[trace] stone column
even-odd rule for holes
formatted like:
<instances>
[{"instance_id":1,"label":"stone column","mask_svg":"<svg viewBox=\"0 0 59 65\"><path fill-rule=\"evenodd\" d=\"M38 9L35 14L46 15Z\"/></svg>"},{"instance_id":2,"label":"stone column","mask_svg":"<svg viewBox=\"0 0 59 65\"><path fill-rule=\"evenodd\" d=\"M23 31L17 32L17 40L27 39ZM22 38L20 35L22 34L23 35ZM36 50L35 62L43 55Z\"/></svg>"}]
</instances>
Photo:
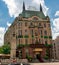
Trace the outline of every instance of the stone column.
<instances>
[{"instance_id":1,"label":"stone column","mask_svg":"<svg viewBox=\"0 0 59 65\"><path fill-rule=\"evenodd\" d=\"M16 58L16 38L13 38L11 41L11 58L13 58L11 59Z\"/></svg>"}]
</instances>

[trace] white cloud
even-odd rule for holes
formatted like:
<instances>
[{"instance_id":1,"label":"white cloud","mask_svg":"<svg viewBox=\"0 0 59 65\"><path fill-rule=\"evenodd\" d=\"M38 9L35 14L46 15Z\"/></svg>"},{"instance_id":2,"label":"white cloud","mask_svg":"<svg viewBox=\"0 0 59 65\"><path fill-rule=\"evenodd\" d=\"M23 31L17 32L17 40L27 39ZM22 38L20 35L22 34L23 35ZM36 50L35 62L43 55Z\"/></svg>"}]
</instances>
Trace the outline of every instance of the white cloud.
<instances>
[{"instance_id":1,"label":"white cloud","mask_svg":"<svg viewBox=\"0 0 59 65\"><path fill-rule=\"evenodd\" d=\"M52 37L53 35L53 40L55 40L59 35L59 33L54 33L53 31Z\"/></svg>"},{"instance_id":2,"label":"white cloud","mask_svg":"<svg viewBox=\"0 0 59 65\"><path fill-rule=\"evenodd\" d=\"M52 34L54 40L58 35L59 37L59 18L55 18L54 20L53 18L53 26L55 27L52 27Z\"/></svg>"},{"instance_id":3,"label":"white cloud","mask_svg":"<svg viewBox=\"0 0 59 65\"><path fill-rule=\"evenodd\" d=\"M59 11L56 11L55 16L59 16Z\"/></svg>"},{"instance_id":4,"label":"white cloud","mask_svg":"<svg viewBox=\"0 0 59 65\"><path fill-rule=\"evenodd\" d=\"M52 29L52 33L53 39L56 39L58 35L59 37L59 17L56 18L52 20L53 22L52 27L53 25ZM59 16L59 11L57 11L56 10L55 17L58 16Z\"/></svg>"},{"instance_id":5,"label":"white cloud","mask_svg":"<svg viewBox=\"0 0 59 65\"><path fill-rule=\"evenodd\" d=\"M55 18L57 19L54 19L53 24L55 26L56 30L57 33L59 30L59 18Z\"/></svg>"},{"instance_id":6,"label":"white cloud","mask_svg":"<svg viewBox=\"0 0 59 65\"><path fill-rule=\"evenodd\" d=\"M11 23L7 22L7 26L10 27L11 25Z\"/></svg>"},{"instance_id":7,"label":"white cloud","mask_svg":"<svg viewBox=\"0 0 59 65\"><path fill-rule=\"evenodd\" d=\"M7 22L7 28L3 27L0 27L0 45L1 47L4 43L4 35L8 28L9 26L10 28L11 23Z\"/></svg>"},{"instance_id":8,"label":"white cloud","mask_svg":"<svg viewBox=\"0 0 59 65\"><path fill-rule=\"evenodd\" d=\"M2 46L4 42L4 38L5 28L4 27L0 27L0 46Z\"/></svg>"},{"instance_id":9,"label":"white cloud","mask_svg":"<svg viewBox=\"0 0 59 65\"><path fill-rule=\"evenodd\" d=\"M40 3L43 4L44 4L44 0L33 0L33 2L39 5Z\"/></svg>"},{"instance_id":10,"label":"white cloud","mask_svg":"<svg viewBox=\"0 0 59 65\"><path fill-rule=\"evenodd\" d=\"M34 5L36 6L37 5L38 7L41 3L43 10L44 14L47 15L48 9L49 9L45 4L44 0L33 0Z\"/></svg>"},{"instance_id":11,"label":"white cloud","mask_svg":"<svg viewBox=\"0 0 59 65\"><path fill-rule=\"evenodd\" d=\"M10 16L13 17L14 15L14 17L18 16L18 15L21 11L21 6L20 2L19 2L15 0L3 0L7 6L7 7L9 11ZM19 5L19 6L18 7L18 5Z\"/></svg>"},{"instance_id":12,"label":"white cloud","mask_svg":"<svg viewBox=\"0 0 59 65\"><path fill-rule=\"evenodd\" d=\"M22 4L23 0L3 0L7 6L7 7L9 11L10 16L13 17L13 16L16 17L20 14L18 13L21 13L22 9ZM47 6L45 4L44 0L30 0L26 1L26 0L25 1L26 5L25 3L27 9L29 4L30 7L30 3L27 2L32 2L31 5L35 4L34 5L36 8L36 4L39 9L39 6L37 5L40 5L40 2L43 8L44 13L46 16L49 8L47 8Z\"/></svg>"}]
</instances>

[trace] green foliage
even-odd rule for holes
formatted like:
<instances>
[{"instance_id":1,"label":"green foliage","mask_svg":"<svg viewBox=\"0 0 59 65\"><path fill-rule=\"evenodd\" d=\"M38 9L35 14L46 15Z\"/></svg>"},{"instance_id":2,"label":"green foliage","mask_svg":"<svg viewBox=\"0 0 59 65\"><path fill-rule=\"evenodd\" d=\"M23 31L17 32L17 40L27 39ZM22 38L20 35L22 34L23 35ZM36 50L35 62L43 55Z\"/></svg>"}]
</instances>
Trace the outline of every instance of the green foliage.
<instances>
[{"instance_id":1,"label":"green foliage","mask_svg":"<svg viewBox=\"0 0 59 65\"><path fill-rule=\"evenodd\" d=\"M50 58L47 56L45 56L44 59L48 60Z\"/></svg>"},{"instance_id":2,"label":"green foliage","mask_svg":"<svg viewBox=\"0 0 59 65\"><path fill-rule=\"evenodd\" d=\"M24 38L29 38L29 36L27 35L25 35Z\"/></svg>"},{"instance_id":3,"label":"green foliage","mask_svg":"<svg viewBox=\"0 0 59 65\"><path fill-rule=\"evenodd\" d=\"M34 35L32 35L32 38L34 38Z\"/></svg>"},{"instance_id":4,"label":"green foliage","mask_svg":"<svg viewBox=\"0 0 59 65\"><path fill-rule=\"evenodd\" d=\"M45 46L48 47L52 47L52 44L50 44L46 43Z\"/></svg>"},{"instance_id":5,"label":"green foliage","mask_svg":"<svg viewBox=\"0 0 59 65\"><path fill-rule=\"evenodd\" d=\"M18 44L17 46L18 47L16 48L27 47L31 44Z\"/></svg>"},{"instance_id":6,"label":"green foliage","mask_svg":"<svg viewBox=\"0 0 59 65\"><path fill-rule=\"evenodd\" d=\"M47 60L49 59L49 51L50 50L46 49L46 56L43 58Z\"/></svg>"},{"instance_id":7,"label":"green foliage","mask_svg":"<svg viewBox=\"0 0 59 65\"><path fill-rule=\"evenodd\" d=\"M49 44L49 47L52 47L52 44Z\"/></svg>"},{"instance_id":8,"label":"green foliage","mask_svg":"<svg viewBox=\"0 0 59 65\"><path fill-rule=\"evenodd\" d=\"M10 45L6 44L1 47L0 48L0 53L3 54L10 54Z\"/></svg>"},{"instance_id":9,"label":"green foliage","mask_svg":"<svg viewBox=\"0 0 59 65\"><path fill-rule=\"evenodd\" d=\"M23 35L19 35L18 38L23 38Z\"/></svg>"},{"instance_id":10,"label":"green foliage","mask_svg":"<svg viewBox=\"0 0 59 65\"><path fill-rule=\"evenodd\" d=\"M43 38L43 36L40 37Z\"/></svg>"},{"instance_id":11,"label":"green foliage","mask_svg":"<svg viewBox=\"0 0 59 65\"><path fill-rule=\"evenodd\" d=\"M45 43L45 46L48 47L48 45L49 44Z\"/></svg>"},{"instance_id":12,"label":"green foliage","mask_svg":"<svg viewBox=\"0 0 59 65\"><path fill-rule=\"evenodd\" d=\"M27 61L32 61L32 57L29 55L28 55L25 57L29 60Z\"/></svg>"},{"instance_id":13,"label":"green foliage","mask_svg":"<svg viewBox=\"0 0 59 65\"><path fill-rule=\"evenodd\" d=\"M46 42L45 46L47 47L46 52L46 56L43 58L46 59L46 60L50 58L50 48L52 48L52 44L47 44Z\"/></svg>"},{"instance_id":14,"label":"green foliage","mask_svg":"<svg viewBox=\"0 0 59 65\"><path fill-rule=\"evenodd\" d=\"M1 55L3 50L2 47L0 47L0 53Z\"/></svg>"},{"instance_id":15,"label":"green foliage","mask_svg":"<svg viewBox=\"0 0 59 65\"><path fill-rule=\"evenodd\" d=\"M18 43L17 48L24 47L24 44L19 44Z\"/></svg>"},{"instance_id":16,"label":"green foliage","mask_svg":"<svg viewBox=\"0 0 59 65\"><path fill-rule=\"evenodd\" d=\"M48 36L44 36L44 38L48 38Z\"/></svg>"}]
</instances>

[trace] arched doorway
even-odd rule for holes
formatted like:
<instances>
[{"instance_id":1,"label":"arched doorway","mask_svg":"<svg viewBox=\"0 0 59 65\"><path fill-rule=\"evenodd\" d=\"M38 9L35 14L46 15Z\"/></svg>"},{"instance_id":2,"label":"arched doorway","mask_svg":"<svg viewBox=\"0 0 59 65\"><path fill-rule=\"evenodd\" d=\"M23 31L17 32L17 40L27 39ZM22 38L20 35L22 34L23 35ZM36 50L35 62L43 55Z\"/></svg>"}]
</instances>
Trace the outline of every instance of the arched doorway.
<instances>
[{"instance_id":1,"label":"arched doorway","mask_svg":"<svg viewBox=\"0 0 59 65\"><path fill-rule=\"evenodd\" d=\"M41 54L39 53L37 54L36 55L36 59L39 59L41 56Z\"/></svg>"},{"instance_id":2,"label":"arched doorway","mask_svg":"<svg viewBox=\"0 0 59 65\"><path fill-rule=\"evenodd\" d=\"M32 51L34 51L35 58L41 62L43 62L41 55L41 52L44 50L41 48L36 48Z\"/></svg>"}]
</instances>

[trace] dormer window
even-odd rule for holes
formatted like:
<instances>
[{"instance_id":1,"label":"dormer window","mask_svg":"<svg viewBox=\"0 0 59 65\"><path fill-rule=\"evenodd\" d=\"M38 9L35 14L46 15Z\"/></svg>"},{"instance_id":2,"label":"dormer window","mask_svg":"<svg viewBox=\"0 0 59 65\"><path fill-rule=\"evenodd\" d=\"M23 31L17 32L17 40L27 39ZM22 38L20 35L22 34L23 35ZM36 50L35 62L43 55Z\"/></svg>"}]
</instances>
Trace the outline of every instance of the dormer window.
<instances>
[{"instance_id":1,"label":"dormer window","mask_svg":"<svg viewBox=\"0 0 59 65\"><path fill-rule=\"evenodd\" d=\"M39 23L39 26L41 26L41 23Z\"/></svg>"},{"instance_id":2,"label":"dormer window","mask_svg":"<svg viewBox=\"0 0 59 65\"><path fill-rule=\"evenodd\" d=\"M33 19L34 21L38 20L38 17L34 16Z\"/></svg>"}]
</instances>

